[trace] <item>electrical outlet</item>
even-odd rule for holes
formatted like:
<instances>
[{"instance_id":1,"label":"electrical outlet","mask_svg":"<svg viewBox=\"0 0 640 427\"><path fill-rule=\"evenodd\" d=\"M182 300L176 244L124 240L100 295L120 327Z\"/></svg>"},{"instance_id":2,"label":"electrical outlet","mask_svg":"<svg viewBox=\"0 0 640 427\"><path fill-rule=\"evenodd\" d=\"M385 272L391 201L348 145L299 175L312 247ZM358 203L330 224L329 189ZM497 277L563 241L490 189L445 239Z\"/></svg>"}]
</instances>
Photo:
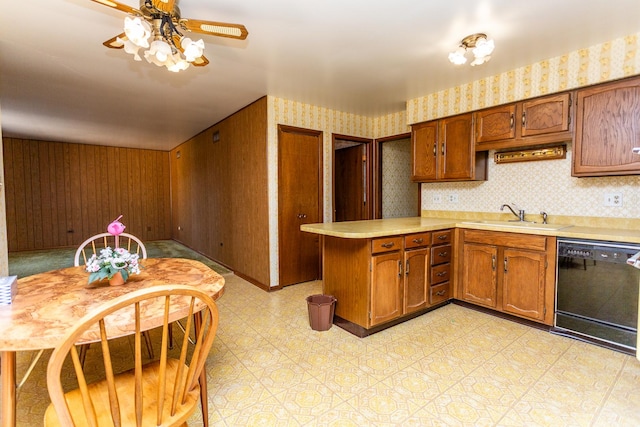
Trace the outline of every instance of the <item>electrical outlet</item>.
<instances>
[{"instance_id":1,"label":"electrical outlet","mask_svg":"<svg viewBox=\"0 0 640 427\"><path fill-rule=\"evenodd\" d=\"M453 193L448 196L448 201L451 203L458 203L459 199L458 200L458 195L457 193Z\"/></svg>"},{"instance_id":2,"label":"electrical outlet","mask_svg":"<svg viewBox=\"0 0 640 427\"><path fill-rule=\"evenodd\" d=\"M439 194L434 194L432 197L432 201L434 204L438 204L442 203L442 196Z\"/></svg>"},{"instance_id":3,"label":"electrical outlet","mask_svg":"<svg viewBox=\"0 0 640 427\"><path fill-rule=\"evenodd\" d=\"M606 193L604 196L604 200L603 205L606 207L622 207L623 205L623 197L622 193Z\"/></svg>"}]
</instances>

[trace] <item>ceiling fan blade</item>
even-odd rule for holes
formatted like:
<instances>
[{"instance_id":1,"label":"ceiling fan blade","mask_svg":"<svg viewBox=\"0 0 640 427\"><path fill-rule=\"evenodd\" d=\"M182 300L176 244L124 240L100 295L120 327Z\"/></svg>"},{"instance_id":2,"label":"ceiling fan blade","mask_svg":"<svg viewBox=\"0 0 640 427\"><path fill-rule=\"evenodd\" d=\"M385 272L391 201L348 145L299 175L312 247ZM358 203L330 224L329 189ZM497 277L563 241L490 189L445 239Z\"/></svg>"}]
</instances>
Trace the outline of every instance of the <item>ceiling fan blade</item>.
<instances>
[{"instance_id":1,"label":"ceiling fan blade","mask_svg":"<svg viewBox=\"0 0 640 427\"><path fill-rule=\"evenodd\" d=\"M175 0L152 0L153 7L162 12L169 14L174 11Z\"/></svg>"},{"instance_id":2,"label":"ceiling fan blade","mask_svg":"<svg viewBox=\"0 0 640 427\"><path fill-rule=\"evenodd\" d=\"M102 44L108 48L117 49L122 49L125 45L120 42L116 40L119 38L122 40L127 40L125 33L121 33L121 34L114 37L104 42Z\"/></svg>"},{"instance_id":3,"label":"ceiling fan blade","mask_svg":"<svg viewBox=\"0 0 640 427\"><path fill-rule=\"evenodd\" d=\"M136 9L129 6L125 4L120 3L116 1L110 0L91 0L91 1L110 7L127 13L134 14L140 14L140 12Z\"/></svg>"},{"instance_id":4,"label":"ceiling fan blade","mask_svg":"<svg viewBox=\"0 0 640 427\"><path fill-rule=\"evenodd\" d=\"M208 65L209 63L208 59L203 55L202 56L198 58L191 64L197 67L200 67Z\"/></svg>"},{"instance_id":5,"label":"ceiling fan blade","mask_svg":"<svg viewBox=\"0 0 640 427\"><path fill-rule=\"evenodd\" d=\"M244 25L209 21L189 19L180 19L179 23L182 28L194 32L210 35L225 37L244 40L247 37L248 33Z\"/></svg>"}]
</instances>

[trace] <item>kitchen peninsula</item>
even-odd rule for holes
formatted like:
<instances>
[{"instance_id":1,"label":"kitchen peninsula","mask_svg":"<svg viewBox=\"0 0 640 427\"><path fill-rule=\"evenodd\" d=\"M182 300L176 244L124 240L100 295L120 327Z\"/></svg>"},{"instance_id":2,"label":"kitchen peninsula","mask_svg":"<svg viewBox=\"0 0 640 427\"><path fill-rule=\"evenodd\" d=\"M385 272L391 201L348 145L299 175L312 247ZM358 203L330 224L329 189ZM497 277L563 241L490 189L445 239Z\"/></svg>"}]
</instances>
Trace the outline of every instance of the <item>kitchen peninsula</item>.
<instances>
[{"instance_id":1,"label":"kitchen peninsula","mask_svg":"<svg viewBox=\"0 0 640 427\"><path fill-rule=\"evenodd\" d=\"M336 296L335 324L361 338L437 308L456 299L550 327L553 323L555 288L556 238L564 237L640 243L640 232L636 230L590 227L576 220L577 225L536 224L531 222L517 223L510 221L461 219L453 216L448 218L413 217L301 225L301 230L323 236L323 293ZM496 268L497 254L511 263L508 277L506 265Z\"/></svg>"}]
</instances>

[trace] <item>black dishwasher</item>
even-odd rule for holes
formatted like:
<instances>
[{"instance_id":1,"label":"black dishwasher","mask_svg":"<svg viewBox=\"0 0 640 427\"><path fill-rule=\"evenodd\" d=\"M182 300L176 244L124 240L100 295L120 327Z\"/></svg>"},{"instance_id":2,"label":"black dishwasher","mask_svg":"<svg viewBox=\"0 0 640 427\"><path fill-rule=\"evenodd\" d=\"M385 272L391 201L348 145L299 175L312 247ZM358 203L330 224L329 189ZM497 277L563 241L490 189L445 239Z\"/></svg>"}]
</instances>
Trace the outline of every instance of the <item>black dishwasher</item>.
<instances>
[{"instance_id":1,"label":"black dishwasher","mask_svg":"<svg viewBox=\"0 0 640 427\"><path fill-rule=\"evenodd\" d=\"M627 260L640 251L640 245L611 242L582 240L566 240L558 239L557 286L555 322L553 332L574 337L615 349L632 355L636 349L638 318L638 293L640 281L640 270L627 265Z\"/></svg>"}]
</instances>

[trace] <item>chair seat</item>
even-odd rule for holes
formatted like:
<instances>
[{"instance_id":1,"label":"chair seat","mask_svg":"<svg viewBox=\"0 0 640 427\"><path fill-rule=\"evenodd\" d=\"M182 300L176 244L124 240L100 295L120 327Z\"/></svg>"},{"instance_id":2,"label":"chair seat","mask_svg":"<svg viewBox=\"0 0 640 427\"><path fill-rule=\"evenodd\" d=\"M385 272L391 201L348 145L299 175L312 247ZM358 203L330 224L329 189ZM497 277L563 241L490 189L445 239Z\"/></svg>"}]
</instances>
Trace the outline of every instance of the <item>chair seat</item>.
<instances>
[{"instance_id":1,"label":"chair seat","mask_svg":"<svg viewBox=\"0 0 640 427\"><path fill-rule=\"evenodd\" d=\"M143 401L143 426L155 426L157 417L157 393L159 388L158 379L160 375L160 363L156 361L144 366L142 379ZM121 408L122 426L136 426L134 393L135 387L134 369L115 375L116 390ZM110 407L106 379L87 386L92 397L99 422L99 426L113 426L109 412ZM170 405L164 404L163 426L173 426L185 424L197 407L199 400L199 387L197 383L195 388L188 392L185 403L177 414L170 415ZM83 403L80 390L76 389L64 394L76 427L88 425L84 412ZM165 392L165 401L170 402L174 387L176 374L180 363L178 359L167 359L167 386ZM52 403L46 410L44 421L45 427L56 426L61 426Z\"/></svg>"}]
</instances>

